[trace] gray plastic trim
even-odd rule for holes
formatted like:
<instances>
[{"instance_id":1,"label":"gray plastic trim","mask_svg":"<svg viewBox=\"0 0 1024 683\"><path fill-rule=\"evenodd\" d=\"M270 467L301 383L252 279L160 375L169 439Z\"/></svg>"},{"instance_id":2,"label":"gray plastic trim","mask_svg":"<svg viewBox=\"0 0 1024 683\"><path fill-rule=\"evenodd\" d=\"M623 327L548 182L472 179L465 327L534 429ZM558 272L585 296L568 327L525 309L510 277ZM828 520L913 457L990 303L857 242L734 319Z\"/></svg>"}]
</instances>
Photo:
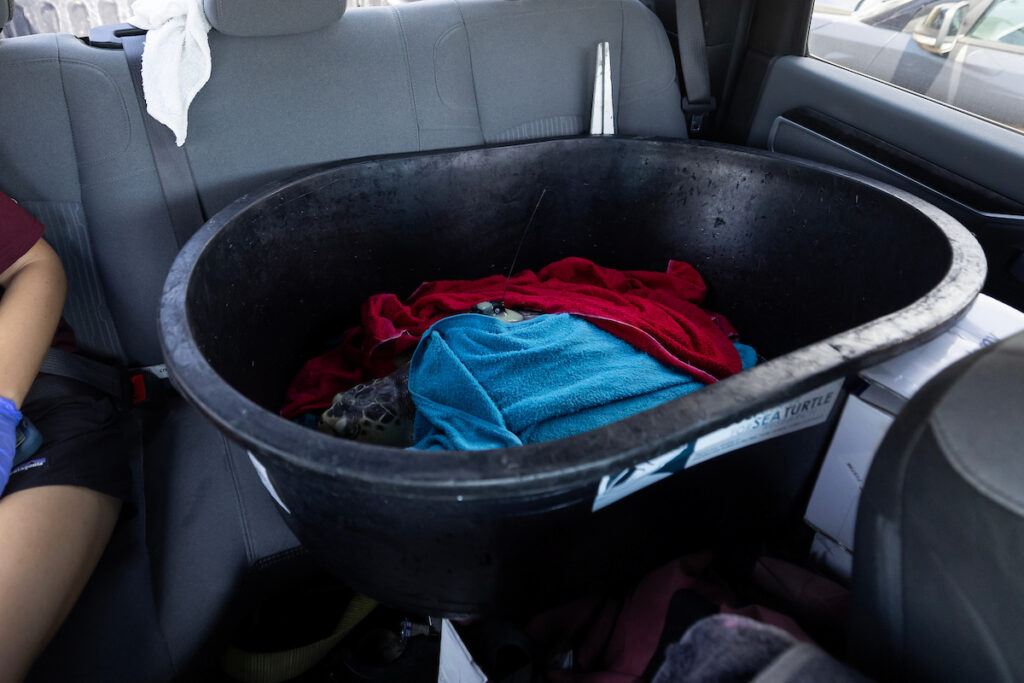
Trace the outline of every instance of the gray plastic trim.
<instances>
[{"instance_id":1,"label":"gray plastic trim","mask_svg":"<svg viewBox=\"0 0 1024 683\"><path fill-rule=\"evenodd\" d=\"M770 151L835 165L903 188L933 200L940 200L955 205L964 211L973 213L989 221L1019 227L1024 231L1024 216L982 211L964 203L845 145L782 116L777 116L772 124L766 147Z\"/></svg>"},{"instance_id":2,"label":"gray plastic trim","mask_svg":"<svg viewBox=\"0 0 1024 683\"><path fill-rule=\"evenodd\" d=\"M864 132L897 145L906 151L974 181L1009 198L1024 202L1024 134L889 84L814 58L786 56L774 60L766 80L748 138L748 145L767 148L777 118L794 109L809 108L842 121L853 123Z\"/></svg>"}]
</instances>

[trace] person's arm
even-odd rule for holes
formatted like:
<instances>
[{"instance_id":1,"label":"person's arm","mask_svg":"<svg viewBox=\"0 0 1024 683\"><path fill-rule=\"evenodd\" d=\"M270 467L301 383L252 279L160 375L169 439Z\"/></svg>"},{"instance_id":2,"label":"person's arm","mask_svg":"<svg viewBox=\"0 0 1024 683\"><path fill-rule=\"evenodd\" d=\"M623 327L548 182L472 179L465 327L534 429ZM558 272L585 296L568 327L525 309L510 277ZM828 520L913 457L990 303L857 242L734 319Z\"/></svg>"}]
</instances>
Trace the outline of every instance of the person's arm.
<instances>
[{"instance_id":1,"label":"person's arm","mask_svg":"<svg viewBox=\"0 0 1024 683\"><path fill-rule=\"evenodd\" d=\"M24 680L35 658L41 653L72 608L103 553L119 515L121 504L117 499L80 486L46 485L16 491L0 498L0 682ZM6 289L0 301L0 493L3 493L15 448L14 428L20 418L19 408L33 382L59 323L66 292L66 278L57 254L41 238L0 276L0 284ZM83 457L103 457L101 453L82 453Z\"/></svg>"},{"instance_id":2,"label":"person's arm","mask_svg":"<svg viewBox=\"0 0 1024 683\"><path fill-rule=\"evenodd\" d=\"M40 240L4 272L0 274L0 284L5 290L0 300L0 396L8 399L20 408L38 372L42 360L50 346L61 316L66 294L66 277L58 256L44 240Z\"/></svg>"}]
</instances>

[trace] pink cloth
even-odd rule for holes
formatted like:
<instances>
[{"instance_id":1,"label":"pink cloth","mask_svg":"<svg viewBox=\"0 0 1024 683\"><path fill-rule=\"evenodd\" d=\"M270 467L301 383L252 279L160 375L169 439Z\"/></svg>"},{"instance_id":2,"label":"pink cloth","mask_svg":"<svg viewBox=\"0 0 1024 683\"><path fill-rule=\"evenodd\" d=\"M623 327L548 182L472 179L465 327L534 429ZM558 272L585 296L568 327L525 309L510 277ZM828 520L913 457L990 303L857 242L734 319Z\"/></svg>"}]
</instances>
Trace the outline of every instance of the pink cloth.
<instances>
[{"instance_id":1,"label":"pink cloth","mask_svg":"<svg viewBox=\"0 0 1024 683\"><path fill-rule=\"evenodd\" d=\"M683 557L649 573L623 597L609 598L588 597L536 617L527 627L528 636L558 653L572 649L574 671L547 671L546 679L555 683L640 683L647 680L652 660L659 655L674 596L681 591L691 592L721 613L743 615L780 628L805 643L811 640L795 621L785 615L760 606L731 607L736 601L735 594L711 572L712 554L697 553Z\"/></svg>"}]
</instances>

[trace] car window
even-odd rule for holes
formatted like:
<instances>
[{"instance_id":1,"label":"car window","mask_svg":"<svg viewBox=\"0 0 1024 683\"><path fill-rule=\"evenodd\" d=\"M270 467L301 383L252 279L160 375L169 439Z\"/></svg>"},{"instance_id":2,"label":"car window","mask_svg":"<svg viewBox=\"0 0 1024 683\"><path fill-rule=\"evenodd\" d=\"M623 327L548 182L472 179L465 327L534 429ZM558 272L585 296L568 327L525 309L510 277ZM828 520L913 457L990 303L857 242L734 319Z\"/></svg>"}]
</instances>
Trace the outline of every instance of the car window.
<instances>
[{"instance_id":1,"label":"car window","mask_svg":"<svg viewBox=\"0 0 1024 683\"><path fill-rule=\"evenodd\" d=\"M997 0L988 9L972 29L969 35L980 40L1024 46L1024 0Z\"/></svg>"},{"instance_id":2,"label":"car window","mask_svg":"<svg viewBox=\"0 0 1024 683\"><path fill-rule=\"evenodd\" d=\"M874 19L880 15L890 13L894 10L915 4L913 0L865 0L857 6L856 13L857 17L862 21L866 21Z\"/></svg>"},{"instance_id":3,"label":"car window","mask_svg":"<svg viewBox=\"0 0 1024 683\"><path fill-rule=\"evenodd\" d=\"M1015 129L1024 132L1024 0L862 0L846 13L835 11L836 0L816 0L808 42L809 54Z\"/></svg>"},{"instance_id":4,"label":"car window","mask_svg":"<svg viewBox=\"0 0 1024 683\"><path fill-rule=\"evenodd\" d=\"M13 19L4 31L3 35L11 37L41 33L70 33L80 36L86 36L92 26L121 23L130 15L131 0L15 0Z\"/></svg>"},{"instance_id":5,"label":"car window","mask_svg":"<svg viewBox=\"0 0 1024 683\"><path fill-rule=\"evenodd\" d=\"M3 31L3 36L12 37L44 33L68 33L82 37L87 36L92 27L110 24L125 23L131 15L131 5L133 0L15 0L13 20ZM358 7L389 4L388 0L348 0L348 7Z\"/></svg>"}]
</instances>

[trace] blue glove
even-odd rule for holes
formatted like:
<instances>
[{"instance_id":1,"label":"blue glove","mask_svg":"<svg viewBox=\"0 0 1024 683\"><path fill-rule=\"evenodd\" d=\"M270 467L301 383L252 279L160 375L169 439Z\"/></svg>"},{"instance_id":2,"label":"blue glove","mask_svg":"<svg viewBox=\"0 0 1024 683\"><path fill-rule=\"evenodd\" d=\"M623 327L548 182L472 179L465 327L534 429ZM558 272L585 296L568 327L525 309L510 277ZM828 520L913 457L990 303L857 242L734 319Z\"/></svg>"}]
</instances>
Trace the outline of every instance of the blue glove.
<instances>
[{"instance_id":1,"label":"blue glove","mask_svg":"<svg viewBox=\"0 0 1024 683\"><path fill-rule=\"evenodd\" d=\"M7 484L16 450L16 429L23 416L13 402L0 396L0 495Z\"/></svg>"}]
</instances>

